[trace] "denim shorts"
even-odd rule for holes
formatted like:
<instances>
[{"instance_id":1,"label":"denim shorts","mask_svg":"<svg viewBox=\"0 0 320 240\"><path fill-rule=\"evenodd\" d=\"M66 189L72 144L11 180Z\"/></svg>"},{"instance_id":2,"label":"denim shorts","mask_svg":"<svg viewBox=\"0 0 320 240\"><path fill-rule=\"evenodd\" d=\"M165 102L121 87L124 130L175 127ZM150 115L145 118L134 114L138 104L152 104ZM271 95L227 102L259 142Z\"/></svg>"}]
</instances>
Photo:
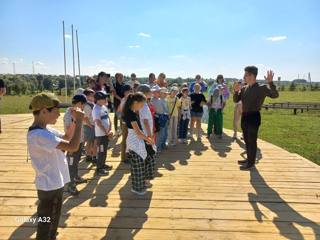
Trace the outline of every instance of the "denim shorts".
<instances>
[{"instance_id":1,"label":"denim shorts","mask_svg":"<svg viewBox=\"0 0 320 240\"><path fill-rule=\"evenodd\" d=\"M191 117L198 118L202 118L203 114L203 112L197 112L191 111Z\"/></svg>"},{"instance_id":2,"label":"denim shorts","mask_svg":"<svg viewBox=\"0 0 320 240\"><path fill-rule=\"evenodd\" d=\"M91 128L85 125L83 127L84 135L84 139L86 142L93 143L95 138L95 130L94 128L95 127Z\"/></svg>"}]
</instances>

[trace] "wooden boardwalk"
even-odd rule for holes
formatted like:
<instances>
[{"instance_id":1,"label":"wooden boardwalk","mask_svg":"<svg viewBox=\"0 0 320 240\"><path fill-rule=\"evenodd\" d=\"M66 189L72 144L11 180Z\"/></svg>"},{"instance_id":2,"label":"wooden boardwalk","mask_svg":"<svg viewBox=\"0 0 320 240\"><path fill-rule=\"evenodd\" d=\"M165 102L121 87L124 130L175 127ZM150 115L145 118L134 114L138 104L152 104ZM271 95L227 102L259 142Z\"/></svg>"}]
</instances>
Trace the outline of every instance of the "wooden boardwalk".
<instances>
[{"instance_id":1,"label":"wooden boardwalk","mask_svg":"<svg viewBox=\"0 0 320 240\"><path fill-rule=\"evenodd\" d=\"M222 140L208 141L205 137L201 142L192 142L188 145L179 145L162 153L157 165L158 169L157 177L153 182L153 188L146 196L140 197L133 196L130 192L129 167L119 163L120 142L114 141L109 151L107 160L114 168L107 177L94 177L94 168L83 161L80 168L81 176L91 179L88 184L78 185L81 192L78 197L71 197L66 194L59 231L59 239L93 240L100 239L151 239L162 240L179 239L183 240L212 239L271 240L276 239L320 239L320 167L301 157L266 142L259 141L260 152L259 156L260 160L256 170L250 172L240 171L237 162L241 157L244 146L242 142L233 142L230 137L231 133L227 132ZM0 239L31 239L35 237L35 225L23 221L35 215L37 198L33 182L34 174L30 161L26 162L27 155L26 146L26 129L31 124L32 116L28 114L1 116L4 133L0 135ZM57 126L62 129L62 115Z\"/></svg>"}]
</instances>

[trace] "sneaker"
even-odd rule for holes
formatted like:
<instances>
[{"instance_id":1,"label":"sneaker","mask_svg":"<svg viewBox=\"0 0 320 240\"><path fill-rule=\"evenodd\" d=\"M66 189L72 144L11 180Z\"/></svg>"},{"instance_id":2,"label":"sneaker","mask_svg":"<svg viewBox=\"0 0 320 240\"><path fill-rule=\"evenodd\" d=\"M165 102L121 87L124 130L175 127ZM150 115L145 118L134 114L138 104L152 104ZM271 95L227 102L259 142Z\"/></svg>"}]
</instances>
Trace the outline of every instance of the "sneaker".
<instances>
[{"instance_id":1,"label":"sneaker","mask_svg":"<svg viewBox=\"0 0 320 240\"><path fill-rule=\"evenodd\" d=\"M106 163L103 167L103 169L107 170L108 171L112 170L113 167L110 165L106 165Z\"/></svg>"},{"instance_id":2,"label":"sneaker","mask_svg":"<svg viewBox=\"0 0 320 240\"><path fill-rule=\"evenodd\" d=\"M97 175L100 176L107 176L109 174L107 170L102 168L97 170Z\"/></svg>"},{"instance_id":3,"label":"sneaker","mask_svg":"<svg viewBox=\"0 0 320 240\"><path fill-rule=\"evenodd\" d=\"M142 196L146 194L146 191L144 190L140 192L138 191L133 190L135 189L131 189L131 192L137 195Z\"/></svg>"},{"instance_id":4,"label":"sneaker","mask_svg":"<svg viewBox=\"0 0 320 240\"><path fill-rule=\"evenodd\" d=\"M245 164L249 161L245 160L240 160L239 159L238 164Z\"/></svg>"},{"instance_id":5,"label":"sneaker","mask_svg":"<svg viewBox=\"0 0 320 240\"><path fill-rule=\"evenodd\" d=\"M145 184L146 188L151 188L153 186L150 181L146 181Z\"/></svg>"},{"instance_id":6,"label":"sneaker","mask_svg":"<svg viewBox=\"0 0 320 240\"><path fill-rule=\"evenodd\" d=\"M78 184L87 183L87 179L82 178L80 177L76 177L74 180L75 183Z\"/></svg>"},{"instance_id":7,"label":"sneaker","mask_svg":"<svg viewBox=\"0 0 320 240\"><path fill-rule=\"evenodd\" d=\"M255 165L254 164L248 165L250 164L245 164L247 165L240 166L240 170L247 171L249 171L255 168Z\"/></svg>"},{"instance_id":8,"label":"sneaker","mask_svg":"<svg viewBox=\"0 0 320 240\"><path fill-rule=\"evenodd\" d=\"M77 196L79 193L79 192L76 187L77 186L73 185L69 184L67 191L73 196Z\"/></svg>"}]
</instances>

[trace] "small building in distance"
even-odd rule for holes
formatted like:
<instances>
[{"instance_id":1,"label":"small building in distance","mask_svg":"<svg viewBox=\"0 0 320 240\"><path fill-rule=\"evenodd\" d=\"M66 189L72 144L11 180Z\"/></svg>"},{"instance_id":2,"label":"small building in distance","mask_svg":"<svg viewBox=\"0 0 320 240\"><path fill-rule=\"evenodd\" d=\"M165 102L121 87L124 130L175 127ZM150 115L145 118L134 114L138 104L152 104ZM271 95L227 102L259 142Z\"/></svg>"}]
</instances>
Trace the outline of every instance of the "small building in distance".
<instances>
[{"instance_id":1,"label":"small building in distance","mask_svg":"<svg viewBox=\"0 0 320 240\"><path fill-rule=\"evenodd\" d=\"M305 79L294 79L292 82L295 84L308 84L307 80Z\"/></svg>"}]
</instances>

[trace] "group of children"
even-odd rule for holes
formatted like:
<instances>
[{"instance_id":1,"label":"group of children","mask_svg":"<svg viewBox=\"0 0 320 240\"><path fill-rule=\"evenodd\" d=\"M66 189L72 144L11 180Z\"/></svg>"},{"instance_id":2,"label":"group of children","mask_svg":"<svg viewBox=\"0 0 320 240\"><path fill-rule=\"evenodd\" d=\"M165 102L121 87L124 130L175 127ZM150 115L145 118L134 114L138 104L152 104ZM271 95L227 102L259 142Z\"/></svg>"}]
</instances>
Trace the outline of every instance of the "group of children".
<instances>
[{"instance_id":1,"label":"group of children","mask_svg":"<svg viewBox=\"0 0 320 240\"><path fill-rule=\"evenodd\" d=\"M55 220L50 223L38 223L37 239L55 239L57 226L61 210L63 189L67 184L67 191L72 195L78 195L77 184L87 182L78 174L78 166L84 151L86 155L86 160L96 165L96 175L105 177L113 167L106 164L108 142L114 137L112 123L109 112L114 110L114 123L115 135L119 138L122 134L121 149L121 161L130 164L132 187L131 191L138 195L145 195L147 188L152 187L151 181L155 174L155 157L167 148L178 143L184 144L196 134L197 140L201 141L201 121L205 104L210 108L208 134L209 138L212 133L212 125L214 125L214 133L220 137L222 133L222 111L229 93L222 77L218 77L217 85L210 89L208 102L204 94L208 87L198 75L195 82L189 87L187 83L180 86L174 84L168 89L165 74L161 73L157 79L150 73L149 84L140 84L133 73L130 83L124 83L122 73L117 73L115 77L115 83L112 82L109 74L100 71L96 81L89 77L87 89L79 89L72 99L72 106L67 109L64 115L64 134L47 126L49 124L55 124L59 115L60 102L54 95L47 93L42 93L35 96L30 105L35 120L28 133L28 147L33 166L36 172L36 184L39 200L38 217L48 216Z\"/></svg>"}]
</instances>

